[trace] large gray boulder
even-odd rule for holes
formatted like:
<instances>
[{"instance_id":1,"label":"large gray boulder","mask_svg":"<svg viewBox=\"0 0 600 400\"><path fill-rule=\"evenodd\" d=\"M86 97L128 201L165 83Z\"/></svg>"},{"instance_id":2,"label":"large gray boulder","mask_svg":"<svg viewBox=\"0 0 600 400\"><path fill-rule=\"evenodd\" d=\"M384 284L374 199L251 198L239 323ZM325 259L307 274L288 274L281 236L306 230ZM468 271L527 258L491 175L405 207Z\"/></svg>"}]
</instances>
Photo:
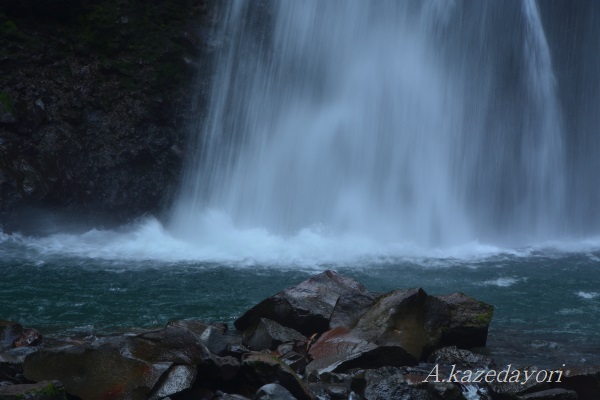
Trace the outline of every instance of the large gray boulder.
<instances>
[{"instance_id":1,"label":"large gray boulder","mask_svg":"<svg viewBox=\"0 0 600 400\"><path fill-rule=\"evenodd\" d=\"M328 270L312 277L296 286L286 289L263 301L249 310L233 323L238 330L244 331L262 318L267 318L287 327L292 328L307 336L327 331L330 327L330 322L333 311L340 296L350 294L367 295L368 291L363 285L351 278L340 275L333 271Z\"/></svg>"},{"instance_id":2,"label":"large gray boulder","mask_svg":"<svg viewBox=\"0 0 600 400\"><path fill-rule=\"evenodd\" d=\"M170 323L166 328L133 336L108 337L91 343L80 343L40 350L27 356L23 365L23 371L26 378L32 381L53 380L60 380L69 394L88 400L113 398L140 399L159 399L176 394L192 387L200 375L205 379L224 381L232 379L237 373L240 367L239 361L232 357L213 354L208 346L224 352L226 345L219 340L219 328L205 323Z\"/></svg>"},{"instance_id":3,"label":"large gray boulder","mask_svg":"<svg viewBox=\"0 0 600 400\"><path fill-rule=\"evenodd\" d=\"M396 290L378 297L366 311L350 327L337 327L323 334L312 346L309 352L313 360L306 368L307 373L318 376L326 372L340 372L353 368L377 368L385 366L400 366L413 365L427 358L431 352L444 346L453 345L467 348L485 345L487 333L493 310L492 306L477 301L461 293L457 293L444 296L429 296L420 288Z\"/></svg>"}]
</instances>

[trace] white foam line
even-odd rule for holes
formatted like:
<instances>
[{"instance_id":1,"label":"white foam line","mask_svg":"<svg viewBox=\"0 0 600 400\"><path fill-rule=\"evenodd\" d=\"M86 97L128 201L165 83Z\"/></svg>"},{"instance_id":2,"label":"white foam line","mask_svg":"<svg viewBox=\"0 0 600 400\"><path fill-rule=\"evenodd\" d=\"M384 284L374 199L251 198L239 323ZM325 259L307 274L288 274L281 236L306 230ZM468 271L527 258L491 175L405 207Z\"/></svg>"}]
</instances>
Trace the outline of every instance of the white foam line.
<instances>
[{"instance_id":1,"label":"white foam line","mask_svg":"<svg viewBox=\"0 0 600 400\"><path fill-rule=\"evenodd\" d=\"M15 253L14 244L21 248L18 252L33 260L42 260L50 256L62 256L112 260L154 260L162 262L198 262L226 264L243 268L257 265L319 268L323 265L356 265L393 263L401 260L429 267L450 267L457 264L474 263L488 259L502 260L507 258L531 256L533 252L547 248L559 253L570 252L589 252L600 247L600 239L586 240L579 242L556 243L517 249L503 248L474 241L463 245L444 248L430 248L410 243L382 243L367 237L350 233L336 235L319 227L307 228L289 237L278 236L259 228L238 229L226 216L212 213L205 216L195 232L175 235L164 228L156 218L148 218L128 227L115 230L91 230L82 234L55 234L44 237L28 237L17 234L8 235L0 232L0 254L11 243L13 250L5 250ZM483 284L494 284L498 286L509 286L515 283L509 278L487 281Z\"/></svg>"}]
</instances>

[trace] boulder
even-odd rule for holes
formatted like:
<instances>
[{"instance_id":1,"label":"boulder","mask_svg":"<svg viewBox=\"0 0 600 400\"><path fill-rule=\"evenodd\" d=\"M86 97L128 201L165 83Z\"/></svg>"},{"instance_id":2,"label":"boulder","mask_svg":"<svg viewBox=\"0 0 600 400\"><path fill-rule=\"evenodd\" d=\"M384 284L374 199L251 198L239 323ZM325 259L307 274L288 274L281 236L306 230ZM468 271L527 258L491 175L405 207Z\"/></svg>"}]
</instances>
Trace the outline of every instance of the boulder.
<instances>
[{"instance_id":1,"label":"boulder","mask_svg":"<svg viewBox=\"0 0 600 400\"><path fill-rule=\"evenodd\" d=\"M321 400L347 400L352 396L356 396L356 394L352 392L348 384L342 383L309 383L307 386L315 398Z\"/></svg>"},{"instance_id":2,"label":"boulder","mask_svg":"<svg viewBox=\"0 0 600 400\"><path fill-rule=\"evenodd\" d=\"M553 382L552 385L555 388L561 388L575 391L577 393L579 400L595 400L600 399L600 366L591 367L567 368L560 368L565 370L561 382Z\"/></svg>"},{"instance_id":3,"label":"boulder","mask_svg":"<svg viewBox=\"0 0 600 400\"><path fill-rule=\"evenodd\" d=\"M532 371L536 371L540 368L532 367L515 368L510 364L497 370L497 378L488 384L488 386L494 399L503 400L511 400L516 399L520 396L531 393L547 390L551 388L550 383L546 382L536 382L535 375L527 381L524 377L526 373L532 374Z\"/></svg>"},{"instance_id":4,"label":"boulder","mask_svg":"<svg viewBox=\"0 0 600 400\"><path fill-rule=\"evenodd\" d=\"M369 342L381 346L397 346L402 348L413 358L412 362L402 365L410 365L421 359L425 348L432 346L425 324L425 306L429 296L420 288L402 289L396 290L379 297L364 315L358 321L353 331L358 336Z\"/></svg>"},{"instance_id":5,"label":"boulder","mask_svg":"<svg viewBox=\"0 0 600 400\"><path fill-rule=\"evenodd\" d=\"M278 357L295 372L299 374L304 374L306 365L308 364L308 362L305 355L300 354L294 351L290 351L283 354Z\"/></svg>"},{"instance_id":6,"label":"boulder","mask_svg":"<svg viewBox=\"0 0 600 400\"><path fill-rule=\"evenodd\" d=\"M127 398L134 400L148 398L152 389L162 376L170 368L171 363L150 364L141 360L129 358L122 355L121 350L117 344L106 344L97 348L70 346L60 348L40 350L27 356L23 365L25 377L31 381L60 380L69 394L88 400Z\"/></svg>"},{"instance_id":7,"label":"boulder","mask_svg":"<svg viewBox=\"0 0 600 400\"><path fill-rule=\"evenodd\" d=\"M341 293L334 307L330 321L330 329L337 327L352 327L361 316L369 310L375 299L374 295L369 293L351 292Z\"/></svg>"},{"instance_id":8,"label":"boulder","mask_svg":"<svg viewBox=\"0 0 600 400\"><path fill-rule=\"evenodd\" d=\"M454 364L458 366L462 369L490 369L494 364L492 359L483 355L474 353L468 350L460 349L455 346L450 346L439 349L433 352L429 357L429 363L450 365Z\"/></svg>"},{"instance_id":9,"label":"boulder","mask_svg":"<svg viewBox=\"0 0 600 400\"><path fill-rule=\"evenodd\" d=\"M298 400L313 400L313 397L300 378L292 369L277 357L272 354L258 353L250 353L243 361L240 373L245 380L251 385L258 387L275 382L277 382L284 387Z\"/></svg>"},{"instance_id":10,"label":"boulder","mask_svg":"<svg viewBox=\"0 0 600 400\"><path fill-rule=\"evenodd\" d=\"M383 366L396 366L411 365L416 363L416 359L400 346L378 345L361 336L361 332L356 332L346 328L338 327L323 334L315 344L310 348L309 353L314 360L306 366L306 375L320 380L321 375L333 372L343 372L355 368L377 368Z\"/></svg>"},{"instance_id":11,"label":"boulder","mask_svg":"<svg viewBox=\"0 0 600 400\"><path fill-rule=\"evenodd\" d=\"M145 333L132 337L127 338L123 346L123 352L128 357L152 363L157 363L166 362L187 365L196 365L205 360L210 359L213 355L203 343L198 338L195 334L187 329L172 326L159 330Z\"/></svg>"},{"instance_id":12,"label":"boulder","mask_svg":"<svg viewBox=\"0 0 600 400\"><path fill-rule=\"evenodd\" d=\"M261 318L243 332L243 342L252 350L266 350L264 349L274 350L281 344L289 342L302 341L307 339L296 330L282 326L276 322L265 318Z\"/></svg>"},{"instance_id":13,"label":"boulder","mask_svg":"<svg viewBox=\"0 0 600 400\"><path fill-rule=\"evenodd\" d=\"M20 364L12 363L0 362L0 386L7 384L27 383L22 376L22 368Z\"/></svg>"},{"instance_id":14,"label":"boulder","mask_svg":"<svg viewBox=\"0 0 600 400\"><path fill-rule=\"evenodd\" d=\"M487 327L491 318L492 307L459 293L436 297L427 295L421 288L395 290L378 297L356 321L350 323L351 328L340 326L324 333L311 347L309 353L314 360L306 367L307 374L318 376L327 372L341 372L354 368L377 368L385 366L411 366L424 359L434 350L444 345L484 345L487 337Z\"/></svg>"},{"instance_id":15,"label":"boulder","mask_svg":"<svg viewBox=\"0 0 600 400\"><path fill-rule=\"evenodd\" d=\"M448 400L465 400L465 397L460 389L457 384L440 382L438 383L428 383L426 388L429 395L431 399ZM479 393L478 400L484 400L487 399L480 394Z\"/></svg>"},{"instance_id":16,"label":"boulder","mask_svg":"<svg viewBox=\"0 0 600 400\"><path fill-rule=\"evenodd\" d=\"M454 345L463 348L469 349L475 347L482 347L486 345L488 330L493 314L493 306L474 299L462 293L453 293L446 295L433 297L443 303L441 308L437 302L430 303L426 318L431 330L440 329L440 344L448 346Z\"/></svg>"},{"instance_id":17,"label":"boulder","mask_svg":"<svg viewBox=\"0 0 600 400\"><path fill-rule=\"evenodd\" d=\"M35 381L47 379L56 379L63 382L68 393L86 399L128 398L133 399L158 399L176 394L192 387L198 378L209 387L213 387L210 383L228 381L237 375L241 364L236 358L229 356L220 357L212 353L201 339L207 332L215 338L219 335L217 327L205 325L201 330L199 325L189 326L171 324L165 328L133 336L119 337L106 337L90 343L81 343L48 349L43 349L26 357L24 364L24 373L27 379ZM217 349L227 348L209 337L207 342Z\"/></svg>"},{"instance_id":18,"label":"boulder","mask_svg":"<svg viewBox=\"0 0 600 400\"><path fill-rule=\"evenodd\" d=\"M159 382L155 386L152 393L149 397L149 400L158 400L190 388L193 384L196 378L197 370L195 367L186 365L172 365L169 369L161 378Z\"/></svg>"},{"instance_id":19,"label":"boulder","mask_svg":"<svg viewBox=\"0 0 600 400\"><path fill-rule=\"evenodd\" d=\"M41 381L41 382L30 384L19 384L0 387L0 399L5 400L20 400L24 399L31 400L67 400L65 389L59 381Z\"/></svg>"},{"instance_id":20,"label":"boulder","mask_svg":"<svg viewBox=\"0 0 600 400\"><path fill-rule=\"evenodd\" d=\"M287 289L263 301L249 310L233 323L238 330L244 331L262 318L270 319L284 326L292 328L307 336L327 331L334 308L341 295L349 293L369 294L364 286L351 278L340 275L333 271L328 270L312 277L296 286Z\"/></svg>"},{"instance_id":21,"label":"boulder","mask_svg":"<svg viewBox=\"0 0 600 400\"><path fill-rule=\"evenodd\" d=\"M408 399L415 400L429 400L430 398L427 393L426 389L409 386L405 380L402 372L399 368L387 367L383 368L368 370L361 375L355 376L352 382L352 389L358 392L366 400Z\"/></svg>"},{"instance_id":22,"label":"boulder","mask_svg":"<svg viewBox=\"0 0 600 400\"><path fill-rule=\"evenodd\" d=\"M172 321L167 324L167 327L173 327L186 329L194 333L203 344L209 349L211 353L218 355L223 355L227 351L228 342L225 336L227 332L227 325L223 324L215 325L195 320L179 320L175 321Z\"/></svg>"},{"instance_id":23,"label":"boulder","mask_svg":"<svg viewBox=\"0 0 600 400\"><path fill-rule=\"evenodd\" d=\"M258 389L254 398L256 400L296 400L296 398L284 387L276 383L271 383L265 385Z\"/></svg>"}]
</instances>

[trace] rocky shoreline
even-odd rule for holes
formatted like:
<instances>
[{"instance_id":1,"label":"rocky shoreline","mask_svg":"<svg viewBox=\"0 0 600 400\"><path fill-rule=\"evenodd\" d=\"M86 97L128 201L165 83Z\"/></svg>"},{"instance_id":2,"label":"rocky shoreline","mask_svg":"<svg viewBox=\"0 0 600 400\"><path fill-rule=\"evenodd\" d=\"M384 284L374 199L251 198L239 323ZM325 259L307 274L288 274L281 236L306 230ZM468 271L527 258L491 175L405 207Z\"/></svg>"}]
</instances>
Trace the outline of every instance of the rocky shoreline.
<instances>
[{"instance_id":1,"label":"rocky shoreline","mask_svg":"<svg viewBox=\"0 0 600 400\"><path fill-rule=\"evenodd\" d=\"M331 271L325 271L293 287L284 290L254 306L235 321L233 330L225 324L188 320L172 321L164 328L143 333L66 339L43 338L39 332L8 321L0 321L0 399L212 399L355 399L494 399L600 399L600 368L563 366L548 371L530 366L498 365L484 353L493 307L460 293L432 297L419 288L395 290L384 294L370 292L357 281Z\"/></svg>"}]
</instances>

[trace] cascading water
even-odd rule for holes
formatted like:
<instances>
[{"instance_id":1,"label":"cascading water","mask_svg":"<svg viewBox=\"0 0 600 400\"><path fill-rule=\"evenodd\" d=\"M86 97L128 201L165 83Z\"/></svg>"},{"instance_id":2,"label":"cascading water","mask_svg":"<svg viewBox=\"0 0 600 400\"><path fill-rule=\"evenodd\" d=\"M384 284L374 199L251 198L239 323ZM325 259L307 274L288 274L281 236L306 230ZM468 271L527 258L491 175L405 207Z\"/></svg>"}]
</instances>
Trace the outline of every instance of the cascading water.
<instances>
[{"instance_id":1,"label":"cascading water","mask_svg":"<svg viewBox=\"0 0 600 400\"><path fill-rule=\"evenodd\" d=\"M379 243L413 243L424 246L450 246L475 240L516 245L565 236L567 226L564 220L566 191L564 131L550 51L535 0L509 2L409 1L335 1L253 2L240 0L229 3L223 33L227 39L218 58L209 115L201 125L194 128L199 138L188 163L182 192L170 228L177 235L203 242L215 236L216 214L226 217L231 230L257 229L279 237L290 237L308 228L334 236L362 236Z\"/></svg>"}]
</instances>

